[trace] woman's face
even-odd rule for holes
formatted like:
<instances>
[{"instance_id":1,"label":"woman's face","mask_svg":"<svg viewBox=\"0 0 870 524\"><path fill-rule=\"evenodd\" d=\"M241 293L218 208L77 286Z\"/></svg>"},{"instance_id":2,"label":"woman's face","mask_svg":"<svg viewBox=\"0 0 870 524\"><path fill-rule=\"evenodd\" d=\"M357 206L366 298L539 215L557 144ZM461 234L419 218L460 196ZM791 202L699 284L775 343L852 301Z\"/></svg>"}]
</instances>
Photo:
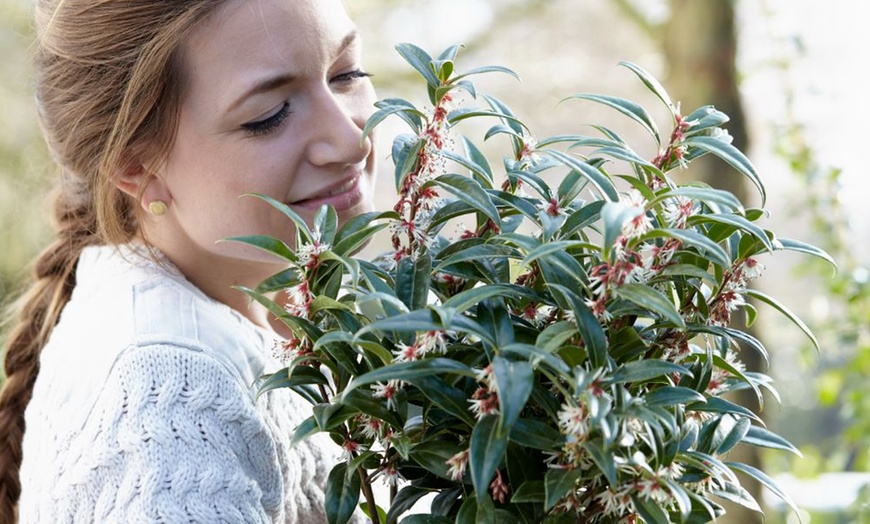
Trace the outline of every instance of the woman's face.
<instances>
[{"instance_id":1,"label":"woman's face","mask_svg":"<svg viewBox=\"0 0 870 524\"><path fill-rule=\"evenodd\" d=\"M310 223L322 204L334 205L341 220L372 209L375 168L371 138L361 142L363 125L372 112L376 94L361 67L361 41L339 0L229 0L192 32L183 47L181 66L185 82L176 140L145 196L169 201L169 211L161 217L150 217L146 229L153 243L170 257L189 278L203 272L232 272L274 261L270 255L237 243L218 241L233 236L260 234L274 235L292 244L294 233L289 220L260 199L239 196L248 193L262 193L287 204Z\"/></svg>"}]
</instances>

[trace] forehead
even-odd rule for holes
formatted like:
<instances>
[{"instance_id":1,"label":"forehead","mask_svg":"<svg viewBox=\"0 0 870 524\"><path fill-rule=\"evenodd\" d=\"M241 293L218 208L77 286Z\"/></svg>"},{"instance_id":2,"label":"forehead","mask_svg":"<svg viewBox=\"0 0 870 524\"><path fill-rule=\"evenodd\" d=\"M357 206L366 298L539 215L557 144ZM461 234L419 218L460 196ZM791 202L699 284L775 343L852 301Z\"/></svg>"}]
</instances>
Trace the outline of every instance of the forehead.
<instances>
[{"instance_id":1,"label":"forehead","mask_svg":"<svg viewBox=\"0 0 870 524\"><path fill-rule=\"evenodd\" d=\"M332 54L341 41L354 27L339 0L229 0L194 29L181 46L188 93L196 93L204 89L223 98L230 96L250 79L268 74L306 75L315 72L333 58Z\"/></svg>"}]
</instances>

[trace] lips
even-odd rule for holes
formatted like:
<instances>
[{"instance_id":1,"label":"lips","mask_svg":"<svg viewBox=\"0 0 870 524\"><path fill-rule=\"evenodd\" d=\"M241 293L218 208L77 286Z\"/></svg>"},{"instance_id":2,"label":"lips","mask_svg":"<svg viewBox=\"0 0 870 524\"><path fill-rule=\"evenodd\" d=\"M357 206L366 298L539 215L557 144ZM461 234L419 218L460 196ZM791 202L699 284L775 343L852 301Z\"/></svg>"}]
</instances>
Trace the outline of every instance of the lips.
<instances>
[{"instance_id":1,"label":"lips","mask_svg":"<svg viewBox=\"0 0 870 524\"><path fill-rule=\"evenodd\" d=\"M342 180L334 184L323 189L311 197L296 201L291 203L292 206L307 208L316 210L323 205L331 205L338 211L343 211L352 208L360 203L364 197L361 187L362 174L358 174Z\"/></svg>"}]
</instances>

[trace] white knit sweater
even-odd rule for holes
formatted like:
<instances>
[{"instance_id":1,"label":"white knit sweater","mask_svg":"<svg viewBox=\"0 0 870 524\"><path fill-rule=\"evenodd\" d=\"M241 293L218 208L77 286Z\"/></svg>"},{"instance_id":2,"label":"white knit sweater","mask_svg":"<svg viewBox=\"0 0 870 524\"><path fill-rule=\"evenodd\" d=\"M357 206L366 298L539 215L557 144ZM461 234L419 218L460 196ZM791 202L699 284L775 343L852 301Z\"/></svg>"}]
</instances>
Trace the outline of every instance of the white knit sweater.
<instances>
[{"instance_id":1,"label":"white knit sweater","mask_svg":"<svg viewBox=\"0 0 870 524\"><path fill-rule=\"evenodd\" d=\"M310 413L310 405L288 390L277 390L255 400L257 377L281 367L270 355L273 336L226 306L208 298L167 263L157 264L124 247L120 254L105 246L86 249L79 263L75 291L40 358L40 370L26 417L19 512L22 523L113 522L204 522L325 522L323 507L325 479L335 459L332 444L320 434L291 449L289 445L295 426Z\"/></svg>"}]
</instances>

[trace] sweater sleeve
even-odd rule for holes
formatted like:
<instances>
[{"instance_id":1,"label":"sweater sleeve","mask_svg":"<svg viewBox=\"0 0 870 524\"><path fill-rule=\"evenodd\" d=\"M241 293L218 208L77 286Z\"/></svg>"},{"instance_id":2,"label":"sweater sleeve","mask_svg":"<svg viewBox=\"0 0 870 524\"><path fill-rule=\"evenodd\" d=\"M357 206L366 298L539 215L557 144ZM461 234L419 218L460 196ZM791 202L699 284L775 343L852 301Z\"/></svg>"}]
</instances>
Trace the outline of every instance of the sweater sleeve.
<instances>
[{"instance_id":1,"label":"sweater sleeve","mask_svg":"<svg viewBox=\"0 0 870 524\"><path fill-rule=\"evenodd\" d=\"M139 522L267 522L283 519L282 500L282 478L277 461L275 442L257 411L250 394L226 367L206 354L180 347L155 345L126 350L117 360L83 429L73 440L61 466L53 495L56 521Z\"/></svg>"}]
</instances>

